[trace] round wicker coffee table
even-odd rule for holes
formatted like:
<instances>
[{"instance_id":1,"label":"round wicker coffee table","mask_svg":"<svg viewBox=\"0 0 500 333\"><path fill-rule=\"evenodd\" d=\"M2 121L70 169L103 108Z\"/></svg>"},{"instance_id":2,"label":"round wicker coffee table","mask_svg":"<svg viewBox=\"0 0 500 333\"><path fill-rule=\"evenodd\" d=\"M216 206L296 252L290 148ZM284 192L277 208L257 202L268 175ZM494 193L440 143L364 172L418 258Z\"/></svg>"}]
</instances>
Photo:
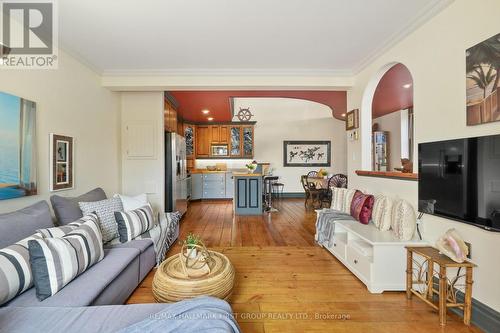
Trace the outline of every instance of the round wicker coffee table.
<instances>
[{"instance_id":1,"label":"round wicker coffee table","mask_svg":"<svg viewBox=\"0 0 500 333\"><path fill-rule=\"evenodd\" d=\"M213 251L208 251L214 263L209 274L199 277L188 277L184 272L181 261L183 257L181 254L174 255L161 263L156 272L153 279L152 289L154 297L157 302L174 302L203 295L216 297L227 300L231 295L234 283L235 271L233 266L226 256L220 253Z\"/></svg>"}]
</instances>

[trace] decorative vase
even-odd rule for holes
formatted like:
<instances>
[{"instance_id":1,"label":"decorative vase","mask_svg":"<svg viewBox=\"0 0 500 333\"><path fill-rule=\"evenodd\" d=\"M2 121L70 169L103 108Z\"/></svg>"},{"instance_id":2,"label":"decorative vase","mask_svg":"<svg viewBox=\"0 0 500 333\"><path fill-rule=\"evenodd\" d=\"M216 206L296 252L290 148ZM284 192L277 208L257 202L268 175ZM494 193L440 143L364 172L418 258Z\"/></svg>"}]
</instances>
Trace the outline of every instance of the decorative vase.
<instances>
[{"instance_id":1,"label":"decorative vase","mask_svg":"<svg viewBox=\"0 0 500 333\"><path fill-rule=\"evenodd\" d=\"M195 259L197 256L198 255L197 250L196 248L190 249L188 248L186 251L186 257L187 257L191 259Z\"/></svg>"},{"instance_id":2,"label":"decorative vase","mask_svg":"<svg viewBox=\"0 0 500 333\"><path fill-rule=\"evenodd\" d=\"M255 170L256 169L253 169L247 168L249 174L253 174Z\"/></svg>"}]
</instances>

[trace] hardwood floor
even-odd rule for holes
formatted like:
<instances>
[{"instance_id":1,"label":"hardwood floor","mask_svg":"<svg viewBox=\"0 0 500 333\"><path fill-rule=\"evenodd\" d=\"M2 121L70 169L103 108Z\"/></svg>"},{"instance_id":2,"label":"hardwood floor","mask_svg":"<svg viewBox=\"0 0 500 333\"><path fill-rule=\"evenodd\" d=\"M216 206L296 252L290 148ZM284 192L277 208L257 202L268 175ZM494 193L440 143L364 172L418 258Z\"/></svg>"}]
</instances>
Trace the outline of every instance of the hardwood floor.
<instances>
[{"instance_id":1,"label":"hardwood floor","mask_svg":"<svg viewBox=\"0 0 500 333\"><path fill-rule=\"evenodd\" d=\"M190 232L200 234L207 246L228 256L236 270L235 286L230 301L243 332L386 332L480 332L478 328L464 326L459 317L449 313L447 326L440 328L438 314L420 300L407 301L404 292L386 292L382 294L370 294L362 283L328 252L314 243L315 212L311 210L305 211L302 199L285 199L279 207L280 212L258 216L233 217L231 201L196 202L192 204L181 223L180 240ZM129 299L128 303L145 303L154 302L151 287L154 271L152 271ZM176 244L167 255L178 253L180 246Z\"/></svg>"}]
</instances>

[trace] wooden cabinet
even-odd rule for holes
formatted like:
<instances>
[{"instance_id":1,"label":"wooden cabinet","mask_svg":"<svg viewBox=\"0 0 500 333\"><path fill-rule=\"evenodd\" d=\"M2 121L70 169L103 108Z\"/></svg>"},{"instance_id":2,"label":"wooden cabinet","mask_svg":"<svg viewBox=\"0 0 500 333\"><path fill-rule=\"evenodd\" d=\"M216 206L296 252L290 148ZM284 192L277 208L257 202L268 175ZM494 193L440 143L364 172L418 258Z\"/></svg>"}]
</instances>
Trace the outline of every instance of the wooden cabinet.
<instances>
[{"instance_id":1,"label":"wooden cabinet","mask_svg":"<svg viewBox=\"0 0 500 333\"><path fill-rule=\"evenodd\" d=\"M195 140L196 144L195 147L196 157L201 158L205 158L210 156L211 136L211 129L209 126L201 125L196 126L196 135Z\"/></svg>"},{"instance_id":2,"label":"wooden cabinet","mask_svg":"<svg viewBox=\"0 0 500 333\"><path fill-rule=\"evenodd\" d=\"M254 127L253 123L247 123L243 124L235 123L229 124L215 125L197 125L194 131L196 133L195 138L195 154L196 158L205 158L210 157L211 145L228 145L229 154L229 158L253 158L254 152ZM184 129L186 132L187 128L185 125ZM217 157L220 158L226 158L228 157Z\"/></svg>"},{"instance_id":3,"label":"wooden cabinet","mask_svg":"<svg viewBox=\"0 0 500 333\"><path fill-rule=\"evenodd\" d=\"M173 133L175 132L178 133L178 125L177 116L178 118L177 112L174 106L166 99L164 101L164 127L165 131Z\"/></svg>"}]
</instances>

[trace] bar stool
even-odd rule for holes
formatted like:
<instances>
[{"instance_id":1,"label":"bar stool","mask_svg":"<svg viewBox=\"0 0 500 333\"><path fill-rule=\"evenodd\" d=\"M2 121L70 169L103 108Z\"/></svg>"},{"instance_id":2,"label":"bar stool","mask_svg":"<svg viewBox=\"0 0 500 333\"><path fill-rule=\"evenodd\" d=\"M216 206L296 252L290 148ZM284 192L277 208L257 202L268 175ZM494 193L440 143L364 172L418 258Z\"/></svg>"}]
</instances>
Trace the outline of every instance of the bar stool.
<instances>
[{"instance_id":1,"label":"bar stool","mask_svg":"<svg viewBox=\"0 0 500 333\"><path fill-rule=\"evenodd\" d=\"M275 181L271 183L272 188L272 192L273 196L281 202L281 200L283 197L284 184L280 182L276 181Z\"/></svg>"}]
</instances>

